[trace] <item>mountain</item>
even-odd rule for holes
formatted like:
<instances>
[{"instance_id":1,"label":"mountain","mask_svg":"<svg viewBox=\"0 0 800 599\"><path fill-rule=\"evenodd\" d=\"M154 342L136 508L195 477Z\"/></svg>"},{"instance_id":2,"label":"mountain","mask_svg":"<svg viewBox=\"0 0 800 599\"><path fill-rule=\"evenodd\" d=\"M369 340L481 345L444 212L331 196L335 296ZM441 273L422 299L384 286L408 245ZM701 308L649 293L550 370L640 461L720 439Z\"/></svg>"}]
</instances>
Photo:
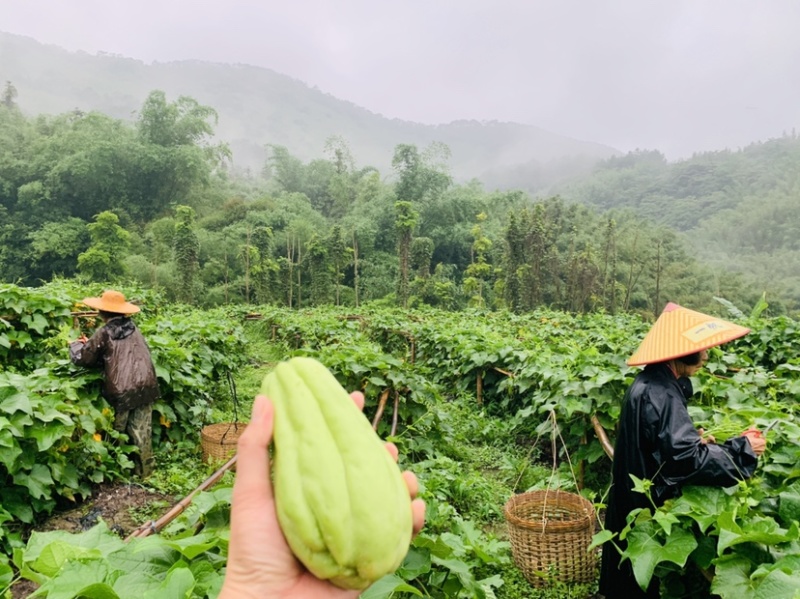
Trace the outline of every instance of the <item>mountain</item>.
<instances>
[{"instance_id":1,"label":"mountain","mask_svg":"<svg viewBox=\"0 0 800 599\"><path fill-rule=\"evenodd\" d=\"M751 287L772 297L792 298L795 306L800 305L800 137L793 131L781 137L753 143L737 151L728 150L702 153L670 164L658 151L640 151L602 161L591 175L557 186L553 190L566 200L594 207L602 211L632 211L644 218L684 233L693 246L697 258L722 271L740 273Z\"/></svg>"},{"instance_id":2,"label":"mountain","mask_svg":"<svg viewBox=\"0 0 800 599\"><path fill-rule=\"evenodd\" d=\"M514 123L462 121L433 126L384 117L352 103L334 97L286 75L261 67L190 61L144 63L134 59L102 53L72 52L22 36L0 32L0 83L10 81L18 91L18 104L26 114L59 113L75 109L84 111L97 110L117 118L132 119L150 91L161 88L171 100L185 94L218 110L217 137L231 146L236 167L260 170L266 157L265 144L285 145L291 154L306 161L322 157L326 139L339 134L349 144L358 166L376 166L383 174L389 174L394 147L401 143L415 144L421 149L433 142L442 142L451 149L451 172L458 180L481 179L491 188L521 187L533 192L587 171L599 160L619 155L617 150L600 144L572 139L536 127Z\"/></svg>"}]
</instances>

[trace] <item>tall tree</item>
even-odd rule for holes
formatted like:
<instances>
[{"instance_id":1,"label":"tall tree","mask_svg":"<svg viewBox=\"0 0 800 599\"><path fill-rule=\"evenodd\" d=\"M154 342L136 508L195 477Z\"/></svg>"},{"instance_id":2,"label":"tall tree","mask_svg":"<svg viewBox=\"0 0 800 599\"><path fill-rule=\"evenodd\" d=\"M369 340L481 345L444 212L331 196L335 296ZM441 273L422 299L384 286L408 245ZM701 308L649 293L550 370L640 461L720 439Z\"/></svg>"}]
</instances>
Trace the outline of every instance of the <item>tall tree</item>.
<instances>
[{"instance_id":1,"label":"tall tree","mask_svg":"<svg viewBox=\"0 0 800 599\"><path fill-rule=\"evenodd\" d=\"M522 286L520 281L521 271L525 263L525 234L517 212L513 211L509 215L509 222L505 232L506 248L505 260L506 266L506 280L505 287L506 301L510 309L518 314L523 309L522 292Z\"/></svg>"},{"instance_id":2,"label":"tall tree","mask_svg":"<svg viewBox=\"0 0 800 599\"><path fill-rule=\"evenodd\" d=\"M188 304L193 302L195 291L195 282L199 264L199 254L200 246L195 228L195 214L193 209L188 206L178 205L176 209L175 229L173 250L176 264L178 268L180 280L180 288L177 294L180 299Z\"/></svg>"},{"instance_id":3,"label":"tall tree","mask_svg":"<svg viewBox=\"0 0 800 599\"><path fill-rule=\"evenodd\" d=\"M5 87L0 102L6 109L12 110L17 108L16 101L18 93L16 88L10 81L6 81Z\"/></svg>"},{"instance_id":4,"label":"tall tree","mask_svg":"<svg viewBox=\"0 0 800 599\"><path fill-rule=\"evenodd\" d=\"M125 274L123 259L127 252L130 242L130 233L120 226L118 216L112 212L106 211L97 215L94 222L87 226L91 239L90 247L78 256L78 270L93 281L111 282L115 281Z\"/></svg>"},{"instance_id":5,"label":"tall tree","mask_svg":"<svg viewBox=\"0 0 800 599\"><path fill-rule=\"evenodd\" d=\"M321 305L327 303L330 297L331 280L330 257L328 252L328 248L322 239L315 233L311 238L306 245L306 256L308 272L310 277L310 299L313 305Z\"/></svg>"},{"instance_id":6,"label":"tall tree","mask_svg":"<svg viewBox=\"0 0 800 599\"><path fill-rule=\"evenodd\" d=\"M333 275L335 304L339 306L341 301L340 294L340 289L344 276L344 269L350 261L351 251L348 247L343 235L341 226L335 225L332 229L327 241L327 250Z\"/></svg>"},{"instance_id":7,"label":"tall tree","mask_svg":"<svg viewBox=\"0 0 800 599\"><path fill-rule=\"evenodd\" d=\"M398 303L404 308L408 306L409 288L409 281L410 251L413 231L417 223L418 215L411 202L399 201L395 203L395 230L397 237L397 244L399 260L399 273L397 287L397 295Z\"/></svg>"},{"instance_id":8,"label":"tall tree","mask_svg":"<svg viewBox=\"0 0 800 599\"><path fill-rule=\"evenodd\" d=\"M604 254L602 276L602 284L604 304L605 309L613 315L616 311L616 288L617 284L616 279L617 256L616 245L616 221L612 218L608 218L604 232Z\"/></svg>"},{"instance_id":9,"label":"tall tree","mask_svg":"<svg viewBox=\"0 0 800 599\"><path fill-rule=\"evenodd\" d=\"M471 231L473 239L472 250L472 261L465 271L464 286L466 293L470 294L469 303L475 307L484 307L486 304L484 296L484 288L489 278L491 271L487 258L492 246L491 240L483 234L482 223L486 221L487 217L486 213L479 213L476 218L476 222Z\"/></svg>"},{"instance_id":10,"label":"tall tree","mask_svg":"<svg viewBox=\"0 0 800 599\"><path fill-rule=\"evenodd\" d=\"M257 254L257 262L253 269L255 284L256 299L259 304L265 304L273 300L272 286L273 280L273 275L277 269L277 265L272 258L273 233L271 228L264 226L258 226L253 231L252 238L252 242Z\"/></svg>"}]
</instances>

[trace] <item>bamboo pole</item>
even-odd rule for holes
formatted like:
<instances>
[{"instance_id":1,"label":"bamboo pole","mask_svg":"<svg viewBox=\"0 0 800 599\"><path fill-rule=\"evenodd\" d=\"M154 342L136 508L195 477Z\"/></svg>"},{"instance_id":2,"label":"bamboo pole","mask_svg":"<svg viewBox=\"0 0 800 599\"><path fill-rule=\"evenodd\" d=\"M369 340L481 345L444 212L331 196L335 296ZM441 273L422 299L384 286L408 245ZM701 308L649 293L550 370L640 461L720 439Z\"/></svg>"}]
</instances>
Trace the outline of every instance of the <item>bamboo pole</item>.
<instances>
[{"instance_id":1,"label":"bamboo pole","mask_svg":"<svg viewBox=\"0 0 800 599\"><path fill-rule=\"evenodd\" d=\"M234 456L182 500L171 508L167 513L156 521L150 521L142 525L128 536L124 541L127 542L134 538L143 538L159 532L186 509L197 494L208 489L218 482L226 472L236 464L237 459L237 455Z\"/></svg>"},{"instance_id":2,"label":"bamboo pole","mask_svg":"<svg viewBox=\"0 0 800 599\"><path fill-rule=\"evenodd\" d=\"M395 390L395 394L392 421L391 436L395 436L397 428L398 420L399 404L399 400L400 396L399 391Z\"/></svg>"},{"instance_id":3,"label":"bamboo pole","mask_svg":"<svg viewBox=\"0 0 800 599\"><path fill-rule=\"evenodd\" d=\"M387 401L390 389L386 388L382 393L380 397L379 402L378 408L372 423L373 430L377 430L377 427L383 414Z\"/></svg>"},{"instance_id":4,"label":"bamboo pole","mask_svg":"<svg viewBox=\"0 0 800 599\"><path fill-rule=\"evenodd\" d=\"M609 458L613 459L614 453L614 449L608 438L605 430L602 426L595 414L591 414L591 421L595 432L600 442L602 447Z\"/></svg>"},{"instance_id":5,"label":"bamboo pole","mask_svg":"<svg viewBox=\"0 0 800 599\"><path fill-rule=\"evenodd\" d=\"M483 401L482 395L483 393L483 379L482 374L480 371L477 375L476 392L477 405L482 405Z\"/></svg>"}]
</instances>

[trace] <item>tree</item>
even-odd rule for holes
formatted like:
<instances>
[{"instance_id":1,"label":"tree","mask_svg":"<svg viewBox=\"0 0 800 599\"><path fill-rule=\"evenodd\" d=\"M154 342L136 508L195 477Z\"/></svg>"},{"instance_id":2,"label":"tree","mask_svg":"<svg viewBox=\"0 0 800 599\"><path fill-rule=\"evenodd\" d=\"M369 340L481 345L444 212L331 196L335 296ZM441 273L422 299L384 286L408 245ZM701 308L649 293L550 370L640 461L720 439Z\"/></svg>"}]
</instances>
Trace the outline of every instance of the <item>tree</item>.
<instances>
[{"instance_id":1,"label":"tree","mask_svg":"<svg viewBox=\"0 0 800 599\"><path fill-rule=\"evenodd\" d=\"M408 306L409 288L409 278L410 252L413 230L417 223L418 214L414 209L411 202L399 201L395 203L395 227L399 259L399 273L397 287L397 293L398 303L404 308Z\"/></svg>"},{"instance_id":2,"label":"tree","mask_svg":"<svg viewBox=\"0 0 800 599\"><path fill-rule=\"evenodd\" d=\"M416 146L412 144L399 144L396 148L393 156L392 165L399 178L395 190L396 196L399 201L415 202L420 203L428 200L441 194L450 184L451 178L446 169L443 158L449 155L449 149L443 144L433 144L425 155L421 155Z\"/></svg>"},{"instance_id":3,"label":"tree","mask_svg":"<svg viewBox=\"0 0 800 599\"><path fill-rule=\"evenodd\" d=\"M118 216L111 211L105 211L95 216L95 222L87 226L92 241L88 249L78 256L78 270L91 280L113 282L125 274L123 259L126 254L130 241L130 233L120 226Z\"/></svg>"},{"instance_id":4,"label":"tree","mask_svg":"<svg viewBox=\"0 0 800 599\"><path fill-rule=\"evenodd\" d=\"M187 96L180 96L177 101L171 103L167 102L165 93L160 90L154 90L147 97L139 113L137 124L139 135L148 143L164 147L187 146L198 146L204 144L213 137L214 131L213 127L218 123L218 114L213 108L199 104L195 99Z\"/></svg>"},{"instance_id":5,"label":"tree","mask_svg":"<svg viewBox=\"0 0 800 599\"><path fill-rule=\"evenodd\" d=\"M209 183L213 170L232 154L226 144L210 144L217 121L217 113L213 108L202 105L192 98L181 95L176 102L168 103L163 91L156 90L150 93L143 105L137 121L138 142L145 147L136 152L129 183L133 186L136 191L134 205L140 207L136 216L140 218L151 218L172 203L190 204L190 192L197 187L206 187Z\"/></svg>"},{"instance_id":6,"label":"tree","mask_svg":"<svg viewBox=\"0 0 800 599\"><path fill-rule=\"evenodd\" d=\"M328 193L331 199L331 216L338 218L344 215L354 202L356 194L355 181L355 162L348 144L341 136L332 136L326 141L325 151L334 169L333 173L329 180Z\"/></svg>"},{"instance_id":7,"label":"tree","mask_svg":"<svg viewBox=\"0 0 800 599\"><path fill-rule=\"evenodd\" d=\"M505 261L506 265L506 282L505 287L506 301L511 310L517 313L522 312L522 291L520 281L520 272L524 265L525 257L524 247L525 236L517 213L512 211L509 215L509 223L505 231L506 247Z\"/></svg>"},{"instance_id":8,"label":"tree","mask_svg":"<svg viewBox=\"0 0 800 599\"><path fill-rule=\"evenodd\" d=\"M415 274L410 286L412 293L426 303L432 303L430 300L431 291L430 286L431 280L431 263L434 251L434 244L433 240L427 237L414 237L411 245L410 266Z\"/></svg>"},{"instance_id":9,"label":"tree","mask_svg":"<svg viewBox=\"0 0 800 599\"><path fill-rule=\"evenodd\" d=\"M602 275L602 289L605 308L613 315L616 311L616 277L617 273L616 226L616 221L612 218L608 218L604 234L604 255Z\"/></svg>"},{"instance_id":10,"label":"tree","mask_svg":"<svg viewBox=\"0 0 800 599\"><path fill-rule=\"evenodd\" d=\"M277 263L272 258L273 234L271 228L264 226L257 226L252 233L252 244L255 249L255 264L251 267L254 277L256 301L260 304L265 304L271 302L274 296L273 291L273 275L278 269Z\"/></svg>"},{"instance_id":11,"label":"tree","mask_svg":"<svg viewBox=\"0 0 800 599\"><path fill-rule=\"evenodd\" d=\"M351 250L348 246L344 238L341 226L335 225L332 229L327 242L327 250L333 275L335 304L340 306L340 289L344 275L344 269L350 261Z\"/></svg>"},{"instance_id":12,"label":"tree","mask_svg":"<svg viewBox=\"0 0 800 599\"><path fill-rule=\"evenodd\" d=\"M280 145L270 144L266 146L270 153L268 160L265 166L265 173L275 180L281 190L291 193L304 193L305 183L305 168L302 162L297 158L291 155L286 147Z\"/></svg>"},{"instance_id":13,"label":"tree","mask_svg":"<svg viewBox=\"0 0 800 599\"><path fill-rule=\"evenodd\" d=\"M28 269L31 277L41 280L50 280L55 274L69 278L76 273L77 259L82 249L88 245L90 238L87 225L83 220L75 218L69 218L61 222L49 222L27 236L30 243L30 254Z\"/></svg>"},{"instance_id":14,"label":"tree","mask_svg":"<svg viewBox=\"0 0 800 599\"><path fill-rule=\"evenodd\" d=\"M18 93L16 88L10 81L6 81L6 84L0 101L6 109L13 110L17 108L16 101Z\"/></svg>"},{"instance_id":15,"label":"tree","mask_svg":"<svg viewBox=\"0 0 800 599\"><path fill-rule=\"evenodd\" d=\"M310 278L310 299L313 305L321 305L329 301L331 284L331 270L329 264L329 258L328 249L322 239L321 240L315 232L306 245L306 258L308 265L308 271Z\"/></svg>"},{"instance_id":16,"label":"tree","mask_svg":"<svg viewBox=\"0 0 800 599\"><path fill-rule=\"evenodd\" d=\"M485 307L484 288L491 272L491 268L487 261L488 254L492 246L492 242L483 233L481 224L487 219L486 213L479 213L476 218L476 222L471 231L473 239L472 251L472 261L465 271L464 288L467 294L471 294L469 301L470 305L476 307Z\"/></svg>"},{"instance_id":17,"label":"tree","mask_svg":"<svg viewBox=\"0 0 800 599\"><path fill-rule=\"evenodd\" d=\"M177 294L180 299L188 304L193 302L196 275L199 267L199 254L200 244L195 229L195 213L191 207L181 205L176 207L176 216L174 240L173 245L175 261L178 268L180 279L180 288Z\"/></svg>"}]
</instances>

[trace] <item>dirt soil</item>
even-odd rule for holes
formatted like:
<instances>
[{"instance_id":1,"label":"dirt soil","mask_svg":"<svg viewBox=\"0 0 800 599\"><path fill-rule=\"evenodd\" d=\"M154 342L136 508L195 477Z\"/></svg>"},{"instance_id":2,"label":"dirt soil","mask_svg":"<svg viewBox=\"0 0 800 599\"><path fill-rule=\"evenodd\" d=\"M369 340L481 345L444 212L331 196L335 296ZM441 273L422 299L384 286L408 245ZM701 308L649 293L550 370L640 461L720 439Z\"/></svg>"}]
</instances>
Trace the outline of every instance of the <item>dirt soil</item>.
<instances>
[{"instance_id":1,"label":"dirt soil","mask_svg":"<svg viewBox=\"0 0 800 599\"><path fill-rule=\"evenodd\" d=\"M59 530L76 533L89 529L102 518L109 528L125 538L147 520L159 518L181 499L154 493L140 486L132 484L104 484L97 487L90 498L70 510L56 513L35 530L41 532ZM12 599L25 599L36 589L36 584L22 579L11 588ZM144 519L141 515L135 520L135 511L149 513L148 518ZM152 508L155 502L157 509Z\"/></svg>"}]
</instances>

